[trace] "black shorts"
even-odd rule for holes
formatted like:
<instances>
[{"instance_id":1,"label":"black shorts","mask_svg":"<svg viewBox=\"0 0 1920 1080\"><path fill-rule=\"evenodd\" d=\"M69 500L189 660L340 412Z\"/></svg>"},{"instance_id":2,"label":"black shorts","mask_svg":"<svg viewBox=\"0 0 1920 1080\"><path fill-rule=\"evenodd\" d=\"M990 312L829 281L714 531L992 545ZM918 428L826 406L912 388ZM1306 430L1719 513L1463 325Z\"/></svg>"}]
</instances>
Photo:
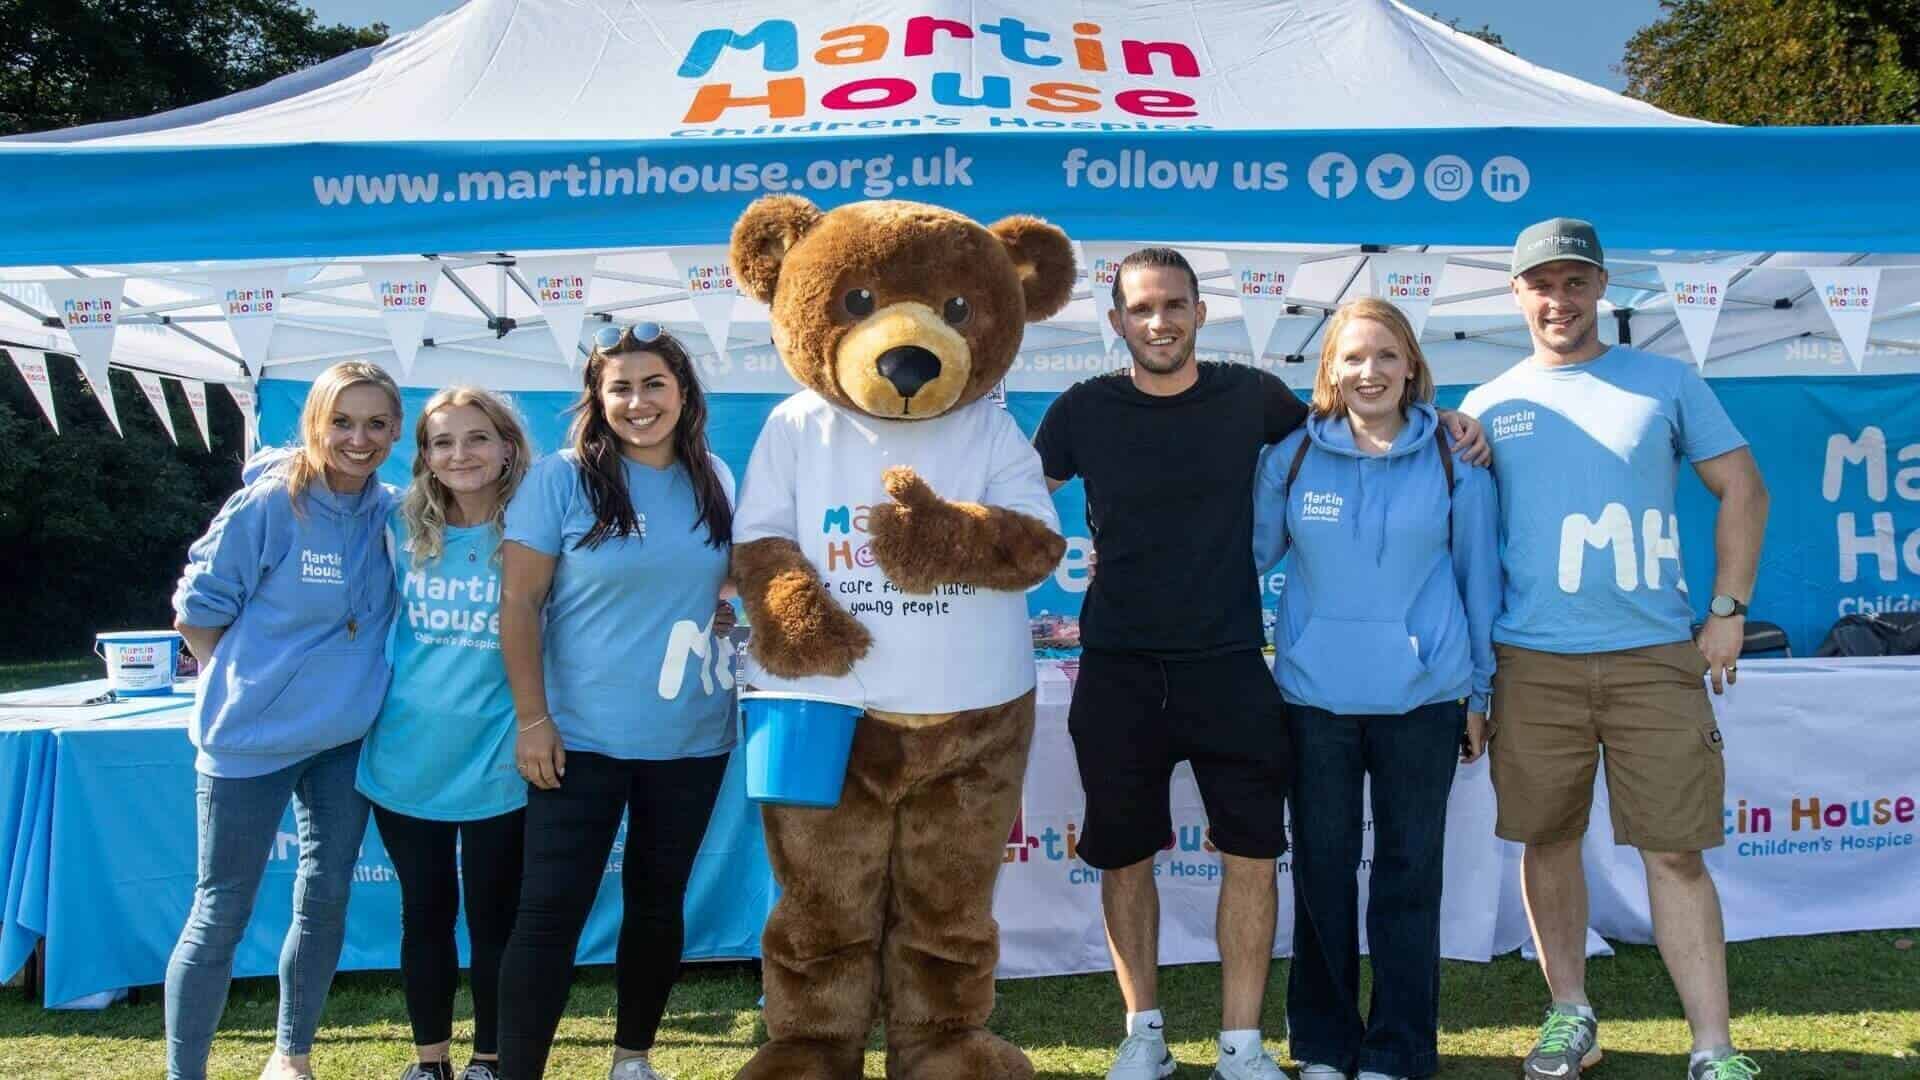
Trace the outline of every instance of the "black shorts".
<instances>
[{"instance_id":1,"label":"black shorts","mask_svg":"<svg viewBox=\"0 0 1920 1080\"><path fill-rule=\"evenodd\" d=\"M1068 718L1087 805L1077 854L1094 869L1121 868L1149 858L1166 845L1172 834L1169 787L1175 764L1189 760L1209 819L1209 841L1222 852L1246 858L1275 858L1286 852L1285 799L1291 776L1291 753L1283 700L1261 653L1250 651L1187 661L1165 661L1140 655L1086 651L1082 658Z\"/></svg>"}]
</instances>

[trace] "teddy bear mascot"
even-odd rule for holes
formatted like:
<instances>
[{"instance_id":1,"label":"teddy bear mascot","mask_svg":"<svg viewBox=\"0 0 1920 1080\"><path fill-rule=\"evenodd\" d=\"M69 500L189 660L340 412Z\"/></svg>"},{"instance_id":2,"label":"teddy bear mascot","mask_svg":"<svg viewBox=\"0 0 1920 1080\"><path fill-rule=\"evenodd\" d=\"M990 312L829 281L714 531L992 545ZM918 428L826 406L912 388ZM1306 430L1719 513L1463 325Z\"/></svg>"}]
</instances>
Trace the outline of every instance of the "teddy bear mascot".
<instances>
[{"instance_id":1,"label":"teddy bear mascot","mask_svg":"<svg viewBox=\"0 0 1920 1080\"><path fill-rule=\"evenodd\" d=\"M737 281L771 309L773 343L802 390L775 407L752 452L735 521L733 573L751 624L748 680L762 688L835 678L858 687L867 709L858 720L841 800L833 809L762 805L769 861L782 892L763 933L766 1044L739 1074L740 1080L857 1080L874 1020L884 1009L887 1077L906 1080L1023 1080L1034 1075L1025 1054L984 1027L993 1006L998 937L991 895L1020 798L1034 721L1034 665L1024 592L1055 570L1065 546L1037 454L1008 413L987 397L1013 363L1027 322L1047 318L1068 303L1075 275L1072 248L1063 231L1031 216L1011 216L987 228L944 208L902 201L868 201L823 212L805 198L781 195L756 200L734 227L730 254Z\"/></svg>"}]
</instances>

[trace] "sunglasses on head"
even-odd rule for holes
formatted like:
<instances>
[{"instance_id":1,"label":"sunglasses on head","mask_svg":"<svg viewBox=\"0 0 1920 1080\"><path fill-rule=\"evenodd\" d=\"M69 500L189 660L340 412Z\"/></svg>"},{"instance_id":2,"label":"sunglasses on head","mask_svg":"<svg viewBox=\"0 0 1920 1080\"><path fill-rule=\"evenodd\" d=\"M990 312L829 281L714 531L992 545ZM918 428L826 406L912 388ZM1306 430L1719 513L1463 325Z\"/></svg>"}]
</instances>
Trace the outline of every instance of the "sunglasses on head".
<instances>
[{"instance_id":1,"label":"sunglasses on head","mask_svg":"<svg viewBox=\"0 0 1920 1080\"><path fill-rule=\"evenodd\" d=\"M610 323L596 330L593 340L596 347L603 352L620 351L630 348L645 348L660 340L664 333L664 328L658 322L644 321L625 327Z\"/></svg>"}]
</instances>

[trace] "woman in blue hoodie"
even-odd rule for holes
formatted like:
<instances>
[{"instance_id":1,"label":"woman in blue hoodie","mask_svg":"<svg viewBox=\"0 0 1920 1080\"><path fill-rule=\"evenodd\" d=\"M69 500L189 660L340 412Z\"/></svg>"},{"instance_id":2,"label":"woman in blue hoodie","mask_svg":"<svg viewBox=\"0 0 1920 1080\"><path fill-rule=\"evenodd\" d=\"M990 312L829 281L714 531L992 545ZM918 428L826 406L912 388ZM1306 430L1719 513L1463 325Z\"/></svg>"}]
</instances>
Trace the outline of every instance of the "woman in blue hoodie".
<instances>
[{"instance_id":1,"label":"woman in blue hoodie","mask_svg":"<svg viewBox=\"0 0 1920 1080\"><path fill-rule=\"evenodd\" d=\"M382 532L394 498L375 477L400 431L402 409L398 387L379 366L344 361L316 379L300 416L301 446L260 455L250 463L237 490L194 546L173 600L177 627L202 666L189 734L197 750L198 870L194 902L166 972L165 1001L169 1080L202 1080L230 982L235 950L245 930L289 797L293 802L300 849L292 918L282 947L276 1049L261 1076L269 1080L312 1076L307 1057L342 946L349 891L369 808L354 786L361 740L380 708L390 675L383 647L395 603L391 565Z\"/></svg>"},{"instance_id":2,"label":"woman in blue hoodie","mask_svg":"<svg viewBox=\"0 0 1920 1080\"><path fill-rule=\"evenodd\" d=\"M1276 631L1276 679L1287 701L1296 768L1291 791L1295 923L1288 1003L1291 1049L1305 1079L1425 1077L1437 1070L1439 921L1446 808L1456 764L1480 757L1494 665L1490 634L1500 601L1496 497L1491 474L1455 464L1433 407L1433 379L1407 318L1389 302L1367 298L1342 307L1328 323L1306 427L1265 452L1256 483L1255 556L1262 570L1292 551ZM1360 866L1364 823L1363 784L1370 775L1375 844L1366 924L1374 975L1370 1014L1364 1022L1358 1010L1359 964L1356 872Z\"/></svg>"}]
</instances>

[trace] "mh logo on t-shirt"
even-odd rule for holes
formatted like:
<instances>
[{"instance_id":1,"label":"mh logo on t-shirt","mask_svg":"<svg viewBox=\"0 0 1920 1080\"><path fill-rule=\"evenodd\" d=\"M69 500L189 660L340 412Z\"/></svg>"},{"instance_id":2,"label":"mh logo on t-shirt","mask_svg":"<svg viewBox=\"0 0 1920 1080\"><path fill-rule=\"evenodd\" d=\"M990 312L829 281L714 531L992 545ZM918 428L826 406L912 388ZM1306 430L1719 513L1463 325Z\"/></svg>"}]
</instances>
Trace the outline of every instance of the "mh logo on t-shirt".
<instances>
[{"instance_id":1,"label":"mh logo on t-shirt","mask_svg":"<svg viewBox=\"0 0 1920 1080\"><path fill-rule=\"evenodd\" d=\"M344 565L342 556L337 553L319 552L303 549L300 556L301 581L334 585L344 585Z\"/></svg>"},{"instance_id":2,"label":"mh logo on t-shirt","mask_svg":"<svg viewBox=\"0 0 1920 1080\"><path fill-rule=\"evenodd\" d=\"M1338 493L1305 491L1302 498L1301 518L1303 522L1317 521L1331 523L1338 523L1345 500Z\"/></svg>"},{"instance_id":3,"label":"mh logo on t-shirt","mask_svg":"<svg viewBox=\"0 0 1920 1080\"><path fill-rule=\"evenodd\" d=\"M1557 582L1564 593L1580 593L1587 549L1612 549L1615 586L1622 591L1634 591L1642 587L1652 590L1662 589L1661 563L1669 558L1677 564L1673 587L1684 594L1687 587L1679 571L1680 556L1677 517L1650 507L1642 513L1638 551L1630 513L1624 505L1610 502L1596 520L1576 512L1566 516L1562 523Z\"/></svg>"}]
</instances>

